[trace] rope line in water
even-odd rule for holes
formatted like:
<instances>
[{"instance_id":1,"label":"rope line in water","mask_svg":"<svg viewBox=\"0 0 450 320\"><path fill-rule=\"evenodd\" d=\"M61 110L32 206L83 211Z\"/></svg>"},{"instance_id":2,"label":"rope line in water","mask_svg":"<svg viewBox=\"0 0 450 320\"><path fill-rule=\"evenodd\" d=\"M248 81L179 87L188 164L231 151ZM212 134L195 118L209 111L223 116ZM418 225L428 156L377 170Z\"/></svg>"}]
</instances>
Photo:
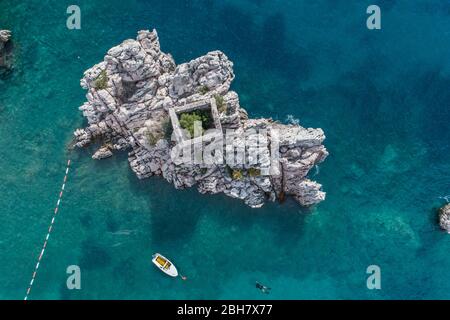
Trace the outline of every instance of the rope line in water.
<instances>
[{"instance_id":1,"label":"rope line in water","mask_svg":"<svg viewBox=\"0 0 450 320\"><path fill-rule=\"evenodd\" d=\"M51 222L49 226L48 231L36 264L33 274L26 293L24 300L27 300L30 293L38 271L40 263L45 252L50 235L53 229L54 222L59 210L60 204L63 196L71 162L71 160L68 160L62 186L61 187L59 195Z\"/></svg>"}]
</instances>

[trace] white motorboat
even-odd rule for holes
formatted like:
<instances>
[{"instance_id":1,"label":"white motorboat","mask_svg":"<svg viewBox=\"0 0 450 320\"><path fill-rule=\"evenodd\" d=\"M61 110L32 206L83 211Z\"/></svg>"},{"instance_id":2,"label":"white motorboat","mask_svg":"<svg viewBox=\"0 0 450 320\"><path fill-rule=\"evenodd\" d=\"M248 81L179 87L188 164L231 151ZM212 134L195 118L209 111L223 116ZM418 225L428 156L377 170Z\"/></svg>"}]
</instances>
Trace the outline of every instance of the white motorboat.
<instances>
[{"instance_id":1,"label":"white motorboat","mask_svg":"<svg viewBox=\"0 0 450 320\"><path fill-rule=\"evenodd\" d=\"M178 276L178 272L175 266L165 257L158 253L156 253L152 255L152 262L162 271L168 275L172 277L176 277Z\"/></svg>"}]
</instances>

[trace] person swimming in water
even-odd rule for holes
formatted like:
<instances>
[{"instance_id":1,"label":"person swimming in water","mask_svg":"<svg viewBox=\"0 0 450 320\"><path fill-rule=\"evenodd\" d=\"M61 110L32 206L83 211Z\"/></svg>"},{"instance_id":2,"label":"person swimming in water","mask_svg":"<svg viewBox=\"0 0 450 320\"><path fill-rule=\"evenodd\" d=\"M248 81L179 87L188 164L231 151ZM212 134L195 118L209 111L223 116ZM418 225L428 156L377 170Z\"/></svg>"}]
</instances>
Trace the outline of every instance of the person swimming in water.
<instances>
[{"instance_id":1,"label":"person swimming in water","mask_svg":"<svg viewBox=\"0 0 450 320\"><path fill-rule=\"evenodd\" d=\"M256 282L256 288L260 290L262 292L266 294L269 294L271 289L271 288L268 287L263 285L258 282Z\"/></svg>"}]
</instances>

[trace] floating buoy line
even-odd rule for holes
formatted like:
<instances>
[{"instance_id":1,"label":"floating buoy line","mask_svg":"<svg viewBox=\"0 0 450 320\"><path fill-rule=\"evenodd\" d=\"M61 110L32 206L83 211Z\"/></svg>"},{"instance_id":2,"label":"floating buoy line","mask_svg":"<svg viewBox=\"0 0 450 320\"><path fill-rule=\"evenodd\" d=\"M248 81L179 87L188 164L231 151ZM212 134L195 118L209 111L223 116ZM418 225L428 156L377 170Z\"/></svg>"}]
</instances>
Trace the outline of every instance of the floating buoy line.
<instances>
[{"instance_id":1,"label":"floating buoy line","mask_svg":"<svg viewBox=\"0 0 450 320\"><path fill-rule=\"evenodd\" d=\"M39 255L30 281L25 295L24 300L28 300L30 294L38 272L39 267L46 250L51 233L53 231L53 227L55 223L56 217L60 210L61 203L64 193L67 182L70 169L71 165L71 160L69 159L66 165L65 173L56 204L51 221L50 222L46 236ZM187 277L181 274L180 275L181 280L187 280ZM71 149L71 146L68 147Z\"/></svg>"},{"instance_id":2,"label":"floating buoy line","mask_svg":"<svg viewBox=\"0 0 450 320\"><path fill-rule=\"evenodd\" d=\"M71 160L69 159L66 166L66 169L62 185L60 191L59 195L54 211L53 216L49 225L47 234L40 253L29 284L24 300L27 300L37 275L38 270L42 259L44 255L49 239L51 232L52 232L56 217L59 211L60 206L61 202L64 192L67 181L68 176L71 163Z\"/></svg>"}]
</instances>

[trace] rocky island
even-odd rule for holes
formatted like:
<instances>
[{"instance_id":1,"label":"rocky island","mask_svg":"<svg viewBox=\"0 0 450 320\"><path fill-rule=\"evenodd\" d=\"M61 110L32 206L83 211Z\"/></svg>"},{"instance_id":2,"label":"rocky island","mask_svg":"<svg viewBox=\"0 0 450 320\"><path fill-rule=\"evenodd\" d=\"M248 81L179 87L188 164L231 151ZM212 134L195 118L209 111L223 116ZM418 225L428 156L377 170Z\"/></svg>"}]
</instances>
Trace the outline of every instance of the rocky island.
<instances>
[{"instance_id":1,"label":"rocky island","mask_svg":"<svg viewBox=\"0 0 450 320\"><path fill-rule=\"evenodd\" d=\"M224 53L216 50L189 62L176 65L171 55L161 51L157 31L139 31L136 40L127 40L108 51L103 61L88 69L81 80L81 86L88 90L87 100L80 108L88 123L87 128L75 130L73 146L84 147L92 143L99 144L100 148L92 155L95 160L112 156L115 151L127 150L130 167L141 180L159 174L178 189L196 186L199 192L211 194L222 193L242 200L251 207L260 207L267 201L284 200L286 196L291 196L303 206L310 206L325 200L325 195L320 184L307 178L309 171L327 157L328 152L322 143L326 137L321 129L304 128L297 124L283 124L271 119L249 119L247 112L240 106L238 94L229 88L234 78L233 64Z\"/></svg>"},{"instance_id":2,"label":"rocky island","mask_svg":"<svg viewBox=\"0 0 450 320\"><path fill-rule=\"evenodd\" d=\"M11 39L11 32L8 30L0 30L0 67L9 68L11 67L10 54L11 56L11 48L10 43L11 45L10 37Z\"/></svg>"},{"instance_id":3,"label":"rocky island","mask_svg":"<svg viewBox=\"0 0 450 320\"><path fill-rule=\"evenodd\" d=\"M446 205L439 209L439 220L440 226L441 228L449 233L450 233L450 203L446 204Z\"/></svg>"}]
</instances>

